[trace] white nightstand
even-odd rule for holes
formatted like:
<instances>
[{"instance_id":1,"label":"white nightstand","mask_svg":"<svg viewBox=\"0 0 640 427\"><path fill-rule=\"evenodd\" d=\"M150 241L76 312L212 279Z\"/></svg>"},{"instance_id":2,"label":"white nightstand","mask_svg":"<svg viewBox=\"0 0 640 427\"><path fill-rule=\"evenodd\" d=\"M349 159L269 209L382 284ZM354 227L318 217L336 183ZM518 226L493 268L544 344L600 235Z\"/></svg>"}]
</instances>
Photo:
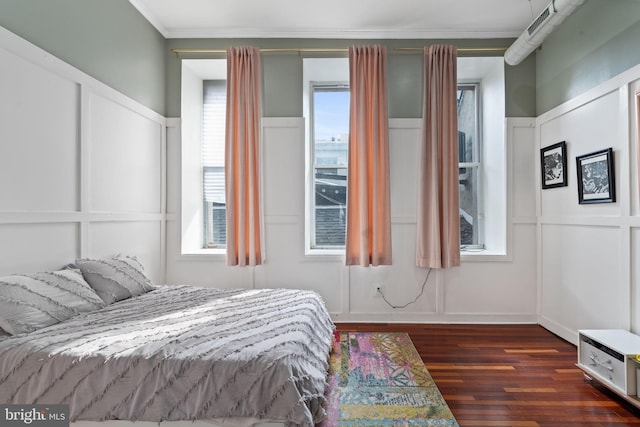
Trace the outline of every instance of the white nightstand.
<instances>
[{"instance_id":1,"label":"white nightstand","mask_svg":"<svg viewBox=\"0 0 640 427\"><path fill-rule=\"evenodd\" d=\"M640 408L640 399L637 395L638 388L636 371L638 367L636 357L640 352L640 337L625 330L613 329L599 329L597 330L579 330L578 353L578 367L583 370L586 376L600 383L634 405Z\"/></svg>"}]
</instances>

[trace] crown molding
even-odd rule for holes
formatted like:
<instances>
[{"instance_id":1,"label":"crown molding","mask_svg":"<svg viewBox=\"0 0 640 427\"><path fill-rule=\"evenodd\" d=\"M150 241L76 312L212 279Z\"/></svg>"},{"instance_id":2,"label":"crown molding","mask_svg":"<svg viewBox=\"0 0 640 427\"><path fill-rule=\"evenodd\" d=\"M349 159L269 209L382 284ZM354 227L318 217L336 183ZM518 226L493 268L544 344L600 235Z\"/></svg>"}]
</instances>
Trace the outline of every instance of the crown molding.
<instances>
[{"instance_id":1,"label":"crown molding","mask_svg":"<svg viewBox=\"0 0 640 427\"><path fill-rule=\"evenodd\" d=\"M493 31L489 32L481 31L440 31L418 30L391 30L387 29L371 30L284 30L258 29L218 29L203 28L186 30L174 29L164 29L163 36L168 39L193 38L232 39L236 38L240 39L253 38L318 39L437 39L489 39L516 38L521 32L507 31Z\"/></svg>"},{"instance_id":2,"label":"crown molding","mask_svg":"<svg viewBox=\"0 0 640 427\"><path fill-rule=\"evenodd\" d=\"M170 38L169 35L170 33L166 27L162 24L160 19L150 10L142 3L138 0L129 0L130 3L138 10L141 15L155 27L161 34L165 39Z\"/></svg>"}]
</instances>

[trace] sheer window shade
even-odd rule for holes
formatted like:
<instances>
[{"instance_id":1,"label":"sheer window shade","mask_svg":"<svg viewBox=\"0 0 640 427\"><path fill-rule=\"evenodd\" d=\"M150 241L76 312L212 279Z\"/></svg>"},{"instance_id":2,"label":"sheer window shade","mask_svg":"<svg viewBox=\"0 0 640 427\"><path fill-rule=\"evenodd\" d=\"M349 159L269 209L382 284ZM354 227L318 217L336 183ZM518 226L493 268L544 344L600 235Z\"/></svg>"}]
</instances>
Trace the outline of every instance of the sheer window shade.
<instances>
[{"instance_id":1,"label":"sheer window shade","mask_svg":"<svg viewBox=\"0 0 640 427\"><path fill-rule=\"evenodd\" d=\"M225 157L224 148L226 97L226 80L209 80L203 82L203 110L202 133L202 147L203 181L204 201L221 204L225 204L224 177L224 165Z\"/></svg>"}]
</instances>

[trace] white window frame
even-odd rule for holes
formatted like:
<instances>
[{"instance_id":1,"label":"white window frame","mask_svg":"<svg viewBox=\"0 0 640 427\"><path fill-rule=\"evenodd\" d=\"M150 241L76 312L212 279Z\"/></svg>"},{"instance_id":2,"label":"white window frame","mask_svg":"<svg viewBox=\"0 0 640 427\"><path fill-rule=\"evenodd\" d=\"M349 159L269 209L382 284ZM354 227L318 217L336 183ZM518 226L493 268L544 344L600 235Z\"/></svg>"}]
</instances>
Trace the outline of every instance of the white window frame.
<instances>
[{"instance_id":1,"label":"white window frame","mask_svg":"<svg viewBox=\"0 0 640 427\"><path fill-rule=\"evenodd\" d=\"M457 87L473 87L475 98L475 127L474 132L476 140L473 144L473 162L459 162L458 168L476 168L476 192L478 213L477 218L478 223L476 226L478 244L461 244L461 251L477 251L485 249L485 243L484 204L483 198L484 190L482 149L483 145L482 134L482 116L481 85L479 82L458 82Z\"/></svg>"},{"instance_id":2,"label":"white window frame","mask_svg":"<svg viewBox=\"0 0 640 427\"><path fill-rule=\"evenodd\" d=\"M206 59L188 60L182 60L181 95L181 255L219 255L222 259L226 254L226 248L204 248L204 215L202 158L201 145L202 121L203 89L203 80L226 80L226 59Z\"/></svg>"},{"instance_id":3,"label":"white window frame","mask_svg":"<svg viewBox=\"0 0 640 427\"><path fill-rule=\"evenodd\" d=\"M202 133L201 142L203 155L201 156L203 160L202 166L203 178L206 178L207 169L212 170L217 170L219 175L222 171L222 179L224 182L224 126L221 126L222 130L222 135L218 132L208 134L204 126L205 122L205 114L204 96L203 99L203 108ZM217 208L213 205L209 205L205 198L207 190L206 179L203 179L204 186L203 193L203 248L211 248L226 249L226 241L223 243L216 243L212 241L214 235L213 218L214 212ZM213 138L220 146L213 150L217 155L209 156L205 150L205 137ZM224 79L208 79L202 83L204 88L208 82L224 82L224 89L217 94L223 93L226 101L226 78ZM218 108L223 105L221 122L213 122L222 125L226 119L226 103L217 103ZM215 165L207 165L204 159L214 160ZM221 161L221 163L215 163L215 160ZM222 190L223 194L225 190L223 186Z\"/></svg>"},{"instance_id":4,"label":"white window frame","mask_svg":"<svg viewBox=\"0 0 640 427\"><path fill-rule=\"evenodd\" d=\"M482 206L483 218L482 231L484 235L484 249L461 251L462 261L508 261L512 259L511 248L511 224L507 200L509 188L507 179L509 168L505 121L505 81L504 62L502 57L459 57L458 62L458 85L475 82L480 83L478 98L481 112L479 126L481 146L480 160L482 164L481 177Z\"/></svg>"},{"instance_id":5,"label":"white window frame","mask_svg":"<svg viewBox=\"0 0 640 427\"><path fill-rule=\"evenodd\" d=\"M313 236L315 232L314 207L315 190L314 185L314 161L312 119L313 98L312 87L313 82L324 83L349 83L349 65L348 58L303 58L303 114L305 118L305 195L305 255L337 256L345 255L345 247L313 247Z\"/></svg>"},{"instance_id":6,"label":"white window frame","mask_svg":"<svg viewBox=\"0 0 640 427\"><path fill-rule=\"evenodd\" d=\"M317 158L314 122L314 114L315 103L311 101L310 109L311 113L309 122L310 134L309 146L311 151L311 160L312 166L311 178L313 182L311 183L310 196L308 201L310 205L310 224L311 224L309 236L311 249L316 250L344 250L346 245L326 245L318 244L316 240L317 236L316 227L317 227L316 218L317 209L316 200L316 174L318 169L343 169L348 170L348 164L340 165L326 165L317 163ZM310 82L310 95L313 100L315 92L319 88L337 89L335 91L349 91L349 82ZM345 219L346 217L346 200L345 202Z\"/></svg>"}]
</instances>

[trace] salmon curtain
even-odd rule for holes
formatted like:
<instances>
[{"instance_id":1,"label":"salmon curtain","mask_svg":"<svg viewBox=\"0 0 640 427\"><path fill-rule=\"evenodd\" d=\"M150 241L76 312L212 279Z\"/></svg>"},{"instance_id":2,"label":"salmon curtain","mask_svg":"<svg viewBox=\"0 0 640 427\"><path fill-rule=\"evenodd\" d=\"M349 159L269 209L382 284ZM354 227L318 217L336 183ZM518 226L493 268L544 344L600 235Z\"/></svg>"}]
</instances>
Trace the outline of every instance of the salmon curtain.
<instances>
[{"instance_id":1,"label":"salmon curtain","mask_svg":"<svg viewBox=\"0 0 640 427\"><path fill-rule=\"evenodd\" d=\"M422 134L419 159L418 184L416 263L418 267L446 268L460 265L460 238L458 160L457 91L457 50L454 46L435 45L424 48L425 82Z\"/></svg>"},{"instance_id":2,"label":"salmon curtain","mask_svg":"<svg viewBox=\"0 0 640 427\"><path fill-rule=\"evenodd\" d=\"M225 173L227 248L227 264L231 266L253 266L263 264L263 254L261 190L261 176L260 167L262 102L261 97L261 72L260 49L251 47L232 47L227 49L227 99L225 145Z\"/></svg>"},{"instance_id":3,"label":"salmon curtain","mask_svg":"<svg viewBox=\"0 0 640 427\"><path fill-rule=\"evenodd\" d=\"M389 159L388 134L386 47L379 45L372 46L353 46L349 48L350 90L350 116L347 202L346 255L346 265L391 265L390 187L389 180Z\"/></svg>"}]
</instances>

